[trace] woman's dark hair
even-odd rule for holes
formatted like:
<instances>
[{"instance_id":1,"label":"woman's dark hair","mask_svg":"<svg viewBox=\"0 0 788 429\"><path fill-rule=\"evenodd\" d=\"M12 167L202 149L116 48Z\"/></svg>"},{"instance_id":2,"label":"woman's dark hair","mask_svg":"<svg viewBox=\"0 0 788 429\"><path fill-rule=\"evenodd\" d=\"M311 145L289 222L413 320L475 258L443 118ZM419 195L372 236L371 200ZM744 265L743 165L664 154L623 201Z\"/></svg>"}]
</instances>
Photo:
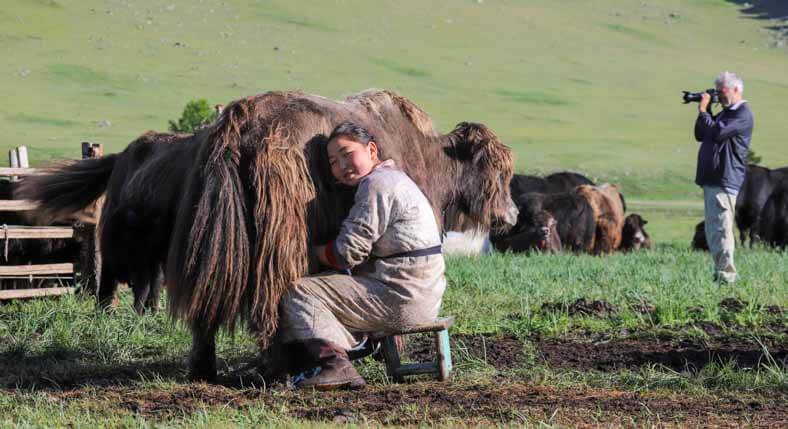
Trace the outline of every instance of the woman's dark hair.
<instances>
[{"instance_id":1,"label":"woman's dark hair","mask_svg":"<svg viewBox=\"0 0 788 429\"><path fill-rule=\"evenodd\" d=\"M373 136L369 132L369 131L362 127L350 122L344 122L334 128L327 141L328 142L340 137L348 138L356 142L366 145L371 141L375 140Z\"/></svg>"}]
</instances>

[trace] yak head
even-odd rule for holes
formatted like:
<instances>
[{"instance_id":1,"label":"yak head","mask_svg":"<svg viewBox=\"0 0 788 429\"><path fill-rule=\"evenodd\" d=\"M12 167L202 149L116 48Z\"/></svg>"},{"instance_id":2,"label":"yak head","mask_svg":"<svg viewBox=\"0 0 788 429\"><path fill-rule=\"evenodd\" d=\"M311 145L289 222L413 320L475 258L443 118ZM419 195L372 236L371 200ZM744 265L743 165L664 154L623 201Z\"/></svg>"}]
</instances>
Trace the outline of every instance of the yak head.
<instances>
[{"instance_id":1,"label":"yak head","mask_svg":"<svg viewBox=\"0 0 788 429\"><path fill-rule=\"evenodd\" d=\"M622 232L621 250L628 251L651 248L651 241L649 236L644 227L648 222L639 215L634 213L626 217L623 225Z\"/></svg>"},{"instance_id":2,"label":"yak head","mask_svg":"<svg viewBox=\"0 0 788 429\"><path fill-rule=\"evenodd\" d=\"M510 184L513 174L513 163L510 149L501 143L495 134L483 124L467 123L463 122L457 125L450 135L450 145L445 148L446 154L456 162L456 180L450 204L444 215L444 222L448 230L465 230L474 227L491 230L495 232L504 232L516 224L518 211L510 195Z\"/></svg>"}]
</instances>

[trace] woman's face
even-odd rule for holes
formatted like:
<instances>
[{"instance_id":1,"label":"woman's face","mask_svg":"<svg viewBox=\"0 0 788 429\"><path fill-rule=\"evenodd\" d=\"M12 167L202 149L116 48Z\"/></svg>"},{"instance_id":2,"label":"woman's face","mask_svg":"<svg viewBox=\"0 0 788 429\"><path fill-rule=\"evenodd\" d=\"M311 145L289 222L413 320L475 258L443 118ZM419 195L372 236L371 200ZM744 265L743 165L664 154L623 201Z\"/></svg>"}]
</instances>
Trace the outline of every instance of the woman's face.
<instances>
[{"instance_id":1,"label":"woman's face","mask_svg":"<svg viewBox=\"0 0 788 429\"><path fill-rule=\"evenodd\" d=\"M378 156L376 143L371 141L366 145L362 144L344 136L339 136L328 143L327 149L329 162L332 174L340 183L350 186L356 186L362 178L370 173L378 162Z\"/></svg>"}]
</instances>

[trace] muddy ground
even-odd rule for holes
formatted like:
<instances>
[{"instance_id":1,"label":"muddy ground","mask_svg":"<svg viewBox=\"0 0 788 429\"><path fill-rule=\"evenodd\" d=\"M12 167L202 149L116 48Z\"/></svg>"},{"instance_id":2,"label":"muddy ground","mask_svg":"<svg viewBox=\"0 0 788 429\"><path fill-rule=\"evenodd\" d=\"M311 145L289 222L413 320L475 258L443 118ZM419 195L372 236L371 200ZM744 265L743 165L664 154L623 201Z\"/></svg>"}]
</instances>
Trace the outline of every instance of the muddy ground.
<instances>
[{"instance_id":1,"label":"muddy ground","mask_svg":"<svg viewBox=\"0 0 788 429\"><path fill-rule=\"evenodd\" d=\"M64 390L50 389L43 392L48 403L75 402L117 407L156 421L165 421L171 418L190 414L204 407L227 407L240 410L263 405L279 411L284 405L289 416L311 420L339 422L374 422L386 424L413 424L459 420L466 424L486 424L497 422L548 420L558 424L574 425L666 423L709 426L738 426L748 424L769 427L786 427L788 412L785 396L775 395L768 397L743 397L739 394L726 394L708 399L673 393L646 393L584 388L552 388L501 378L490 383L476 384L446 384L431 382L385 386L370 386L358 391L327 392L319 394L286 389L282 390L242 389L218 385L184 384L165 389L151 390L122 385L106 387L82 387Z\"/></svg>"},{"instance_id":2,"label":"muddy ground","mask_svg":"<svg viewBox=\"0 0 788 429\"><path fill-rule=\"evenodd\" d=\"M262 388L253 376L228 373L215 385L186 383L183 365L173 362L137 367L114 368L110 371L67 371L57 374L28 374L25 380L3 377L3 392L13 394L17 387L38 391L54 402L107 403L154 420L164 421L175 416L187 415L204 407L229 407L240 409L263 404L278 410L285 406L289 416L312 420L342 422L375 422L387 424L417 424L425 422L449 422L457 418L465 424L489 424L495 422L550 420L554 423L570 425L675 423L690 425L788 427L788 395L781 393L758 394L722 393L711 398L672 392L633 392L587 388L561 388L532 384L509 370L537 365L576 370L614 371L658 364L677 371L697 371L712 362L729 362L740 368L753 368L765 359L762 346L756 340L719 336L696 340L666 340L655 337L606 339L520 339L513 336L467 335L452 335L454 361L482 361L498 369L498 374L476 384L462 380L447 384L425 381L399 385L371 384L362 390L318 395L281 386ZM431 352L431 338L422 336L407 342L405 355L410 359L428 359ZM767 338L761 342L767 346L773 362L784 367L788 364L788 344ZM172 387L161 389L141 388L137 381L153 378L173 381Z\"/></svg>"}]
</instances>

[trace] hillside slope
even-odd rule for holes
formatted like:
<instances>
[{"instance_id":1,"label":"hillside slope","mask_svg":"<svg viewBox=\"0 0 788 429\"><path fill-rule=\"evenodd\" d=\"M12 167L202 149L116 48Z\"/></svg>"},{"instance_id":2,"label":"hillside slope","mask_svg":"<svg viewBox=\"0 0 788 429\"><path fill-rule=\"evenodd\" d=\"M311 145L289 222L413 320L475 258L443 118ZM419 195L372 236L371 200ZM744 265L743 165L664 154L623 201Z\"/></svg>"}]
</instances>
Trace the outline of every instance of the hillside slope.
<instances>
[{"instance_id":1,"label":"hillside slope","mask_svg":"<svg viewBox=\"0 0 788 429\"><path fill-rule=\"evenodd\" d=\"M20 144L29 145L34 162L54 157L77 157L80 140L104 142L110 152L119 150L148 128L162 130L190 98L205 97L215 104L271 89L298 89L336 98L371 87L395 89L425 107L444 131L463 119L487 123L515 150L519 171L544 172L562 168L577 169L598 178L622 183L628 193L647 198L684 198L697 192L692 183L696 149L691 133L695 107L680 105L680 89L705 90L723 68L738 71L745 79L745 98L750 99L757 119L753 147L769 166L787 165L785 107L788 96L788 49L778 46L768 27L773 21L750 19L734 2L725 0L593 1L558 0L531 2L493 0L387 1L340 0L326 1L126 1L6 0L0 14L0 98L1 150Z\"/></svg>"}]
</instances>

